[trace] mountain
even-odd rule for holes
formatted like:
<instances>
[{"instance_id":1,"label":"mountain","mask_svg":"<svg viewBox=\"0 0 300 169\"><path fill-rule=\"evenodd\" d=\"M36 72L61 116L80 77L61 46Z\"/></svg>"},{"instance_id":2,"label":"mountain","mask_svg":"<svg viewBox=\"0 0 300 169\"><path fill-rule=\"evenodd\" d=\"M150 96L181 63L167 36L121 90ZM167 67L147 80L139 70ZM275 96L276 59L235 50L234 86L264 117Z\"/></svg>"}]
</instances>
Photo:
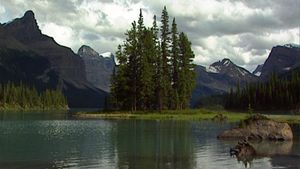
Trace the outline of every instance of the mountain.
<instances>
[{"instance_id":1,"label":"mountain","mask_svg":"<svg viewBox=\"0 0 300 169\"><path fill-rule=\"evenodd\" d=\"M249 71L244 68L240 67L235 64L229 59L226 58L221 61L216 62L210 65L207 70L209 72L218 73L223 75L227 75L231 77L235 78L242 81L252 80L254 77Z\"/></svg>"},{"instance_id":2,"label":"mountain","mask_svg":"<svg viewBox=\"0 0 300 169\"><path fill-rule=\"evenodd\" d=\"M223 59L222 61L218 61L214 63L207 67L201 66L199 65L195 67L196 77L196 86L192 94L191 105L193 107L197 105L200 98L207 96L214 95L222 94L230 91L231 88L235 88L238 82L239 82L242 87L247 81L254 81L258 78L253 75L247 70L234 64L230 59Z\"/></svg>"},{"instance_id":3,"label":"mountain","mask_svg":"<svg viewBox=\"0 0 300 169\"><path fill-rule=\"evenodd\" d=\"M88 81L94 85L94 86L107 92L111 91L110 90L110 82L111 76L115 67L114 55L110 52L99 55L95 50L88 46L84 45L80 47L78 51L78 55L83 59L85 66L86 76Z\"/></svg>"},{"instance_id":4,"label":"mountain","mask_svg":"<svg viewBox=\"0 0 300 169\"><path fill-rule=\"evenodd\" d=\"M285 73L296 68L300 67L300 46L298 45L288 44L286 45L273 47L269 55L262 68L261 75L261 77L260 75L261 80L268 80L272 73L275 73L280 76L280 75Z\"/></svg>"},{"instance_id":5,"label":"mountain","mask_svg":"<svg viewBox=\"0 0 300 169\"><path fill-rule=\"evenodd\" d=\"M260 64L260 66L259 64L253 72L251 73L256 76L260 76L262 71L263 65L264 64Z\"/></svg>"},{"instance_id":6,"label":"mountain","mask_svg":"<svg viewBox=\"0 0 300 169\"><path fill-rule=\"evenodd\" d=\"M81 57L76 54L69 48L59 45L52 37L42 34L32 11L27 11L24 16L13 20L0 26L0 66L1 82L13 81L18 82L22 81L24 83L30 84L41 90L48 88L61 88L67 98L70 107L103 107L105 98L107 93L96 88L88 82L86 78L84 62Z\"/></svg>"}]
</instances>

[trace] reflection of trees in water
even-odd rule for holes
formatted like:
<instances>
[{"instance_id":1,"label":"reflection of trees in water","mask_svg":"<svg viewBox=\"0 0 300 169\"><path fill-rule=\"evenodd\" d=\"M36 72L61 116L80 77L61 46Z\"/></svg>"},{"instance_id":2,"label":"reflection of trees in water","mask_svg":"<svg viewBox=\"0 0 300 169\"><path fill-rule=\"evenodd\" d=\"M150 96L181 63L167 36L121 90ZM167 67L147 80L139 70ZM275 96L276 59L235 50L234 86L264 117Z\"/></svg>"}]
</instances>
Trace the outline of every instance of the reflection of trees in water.
<instances>
[{"instance_id":1,"label":"reflection of trees in water","mask_svg":"<svg viewBox=\"0 0 300 169\"><path fill-rule=\"evenodd\" d=\"M147 168L151 169L160 168L186 168L184 169L194 168L195 161L194 158L193 148L191 131L191 127L189 123L178 121L171 121L162 123L158 121L128 121L118 123L117 132L117 144L119 164L119 168Z\"/></svg>"}]
</instances>

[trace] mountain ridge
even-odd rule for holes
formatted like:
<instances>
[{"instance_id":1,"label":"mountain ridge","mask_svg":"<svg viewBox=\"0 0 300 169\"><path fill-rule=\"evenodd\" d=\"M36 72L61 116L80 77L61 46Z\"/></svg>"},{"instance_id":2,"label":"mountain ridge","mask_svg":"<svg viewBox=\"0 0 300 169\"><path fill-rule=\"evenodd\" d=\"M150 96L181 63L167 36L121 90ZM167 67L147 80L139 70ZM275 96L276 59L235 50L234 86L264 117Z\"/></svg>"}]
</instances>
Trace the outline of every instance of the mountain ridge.
<instances>
[{"instance_id":1,"label":"mountain ridge","mask_svg":"<svg viewBox=\"0 0 300 169\"><path fill-rule=\"evenodd\" d=\"M108 93L96 88L87 81L85 73L85 66L83 60L69 48L58 44L52 37L43 34L39 28L33 12L29 9L21 18L17 18L7 23L1 25L0 30L0 47L1 51L0 60L0 66L2 65L0 74L4 74L10 72L10 76L6 76L6 79L2 78L1 82L10 81L24 81L24 83L30 83L41 89L50 88L61 88L68 100L69 107L103 107L105 98ZM45 72L41 74L37 73L32 73L36 71L30 67L22 66L25 64L31 65L33 68L43 67L40 71ZM13 63L16 58L23 61L21 62ZM48 72L52 72L56 76L48 76ZM22 52L27 52L26 56L22 58ZM34 55L36 59L31 60L31 55ZM25 77L22 72L27 72ZM9 64L15 66L9 66ZM17 77L21 78L18 80Z\"/></svg>"}]
</instances>

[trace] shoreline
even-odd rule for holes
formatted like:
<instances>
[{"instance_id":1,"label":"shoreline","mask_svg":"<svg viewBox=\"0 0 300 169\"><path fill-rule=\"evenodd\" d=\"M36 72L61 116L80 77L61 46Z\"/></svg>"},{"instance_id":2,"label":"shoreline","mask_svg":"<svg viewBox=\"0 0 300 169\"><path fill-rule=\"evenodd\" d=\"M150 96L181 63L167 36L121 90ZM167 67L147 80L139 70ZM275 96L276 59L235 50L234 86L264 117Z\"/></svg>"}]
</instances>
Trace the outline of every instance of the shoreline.
<instances>
[{"instance_id":1,"label":"shoreline","mask_svg":"<svg viewBox=\"0 0 300 169\"><path fill-rule=\"evenodd\" d=\"M182 120L199 121L208 120L212 121L231 122L238 122L245 119L251 115L245 112L232 112L221 110L223 111L216 111L204 109L190 109L188 110L167 110L159 112L157 111L143 111L131 112L127 111L105 112L79 112L74 115L75 118L82 119L93 119L116 120L128 120L132 119L145 120ZM286 122L290 124L300 124L300 115L271 115L263 114L273 120L280 122ZM227 119L223 120L217 120L219 119L214 120L214 117L221 114Z\"/></svg>"}]
</instances>

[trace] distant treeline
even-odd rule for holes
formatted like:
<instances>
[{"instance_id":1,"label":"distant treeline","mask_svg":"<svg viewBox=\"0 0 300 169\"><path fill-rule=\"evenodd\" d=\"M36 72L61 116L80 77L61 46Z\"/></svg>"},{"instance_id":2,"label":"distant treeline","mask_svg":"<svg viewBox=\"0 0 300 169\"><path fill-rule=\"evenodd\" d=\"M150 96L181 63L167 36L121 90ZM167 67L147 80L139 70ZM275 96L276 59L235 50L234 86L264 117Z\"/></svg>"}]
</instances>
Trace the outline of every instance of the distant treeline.
<instances>
[{"instance_id":1,"label":"distant treeline","mask_svg":"<svg viewBox=\"0 0 300 169\"><path fill-rule=\"evenodd\" d=\"M274 74L272 75L270 79L267 83L261 82L247 84L243 89L240 89L239 84L236 91L231 90L226 99L225 104L225 109L240 109L247 110L245 109L264 110L300 110L300 72L294 72L291 77L280 79Z\"/></svg>"},{"instance_id":2,"label":"distant treeline","mask_svg":"<svg viewBox=\"0 0 300 169\"><path fill-rule=\"evenodd\" d=\"M138 22L133 21L131 29L126 32L126 39L123 45L119 45L116 55L119 65L113 75L111 89L112 97L111 102L113 107L124 110L133 110L131 111L142 110L183 109L188 108L191 95L195 82L194 66L192 62L194 55L191 47L191 43L185 33L178 33L175 18L173 19L171 29L169 29L169 17L165 6L162 12L160 29L157 25L156 20L156 16L154 16L152 28L148 28L144 25L142 11L140 11Z\"/></svg>"},{"instance_id":3,"label":"distant treeline","mask_svg":"<svg viewBox=\"0 0 300 169\"><path fill-rule=\"evenodd\" d=\"M68 108L66 99L60 90L50 90L48 89L42 92L38 92L34 87L30 87L25 85L21 83L20 84L16 84L9 82L5 84L0 84L0 109L5 110L39 110L62 109L66 109Z\"/></svg>"}]
</instances>

